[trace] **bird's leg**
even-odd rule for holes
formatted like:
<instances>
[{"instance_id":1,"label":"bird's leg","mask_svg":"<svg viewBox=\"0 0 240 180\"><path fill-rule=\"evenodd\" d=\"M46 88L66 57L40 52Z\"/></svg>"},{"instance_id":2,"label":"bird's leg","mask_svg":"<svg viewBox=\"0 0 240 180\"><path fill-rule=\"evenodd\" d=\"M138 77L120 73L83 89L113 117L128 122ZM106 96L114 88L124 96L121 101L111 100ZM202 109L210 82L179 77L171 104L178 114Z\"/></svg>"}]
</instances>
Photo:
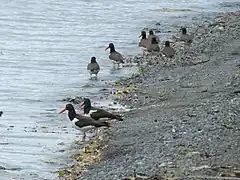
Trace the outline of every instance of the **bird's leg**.
<instances>
[{"instance_id":1,"label":"bird's leg","mask_svg":"<svg viewBox=\"0 0 240 180\"><path fill-rule=\"evenodd\" d=\"M149 65L153 64L152 63L152 55L153 57L152 53L152 51L150 54Z\"/></svg>"},{"instance_id":2,"label":"bird's leg","mask_svg":"<svg viewBox=\"0 0 240 180\"><path fill-rule=\"evenodd\" d=\"M83 132L82 142L85 142L86 138L86 132Z\"/></svg>"},{"instance_id":3,"label":"bird's leg","mask_svg":"<svg viewBox=\"0 0 240 180\"><path fill-rule=\"evenodd\" d=\"M96 135L99 140L103 140L103 136L102 138L99 133L100 133L100 129L98 127L96 130Z\"/></svg>"},{"instance_id":4,"label":"bird's leg","mask_svg":"<svg viewBox=\"0 0 240 180\"><path fill-rule=\"evenodd\" d=\"M100 132L99 128L96 128L95 132L95 136L99 137L99 132Z\"/></svg>"},{"instance_id":5,"label":"bird's leg","mask_svg":"<svg viewBox=\"0 0 240 180\"><path fill-rule=\"evenodd\" d=\"M131 68L132 66L132 59L129 60L130 66Z\"/></svg>"},{"instance_id":6,"label":"bird's leg","mask_svg":"<svg viewBox=\"0 0 240 180\"><path fill-rule=\"evenodd\" d=\"M118 62L118 70L120 68L120 64Z\"/></svg>"}]
</instances>

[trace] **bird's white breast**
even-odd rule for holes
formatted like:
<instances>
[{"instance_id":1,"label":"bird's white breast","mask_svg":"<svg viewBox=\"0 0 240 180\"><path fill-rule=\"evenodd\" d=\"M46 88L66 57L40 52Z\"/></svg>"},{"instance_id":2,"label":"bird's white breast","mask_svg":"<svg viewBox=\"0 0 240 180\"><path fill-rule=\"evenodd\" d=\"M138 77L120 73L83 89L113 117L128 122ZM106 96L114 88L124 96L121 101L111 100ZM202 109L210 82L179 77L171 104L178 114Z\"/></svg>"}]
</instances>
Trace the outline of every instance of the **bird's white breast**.
<instances>
[{"instance_id":1,"label":"bird's white breast","mask_svg":"<svg viewBox=\"0 0 240 180\"><path fill-rule=\"evenodd\" d=\"M77 118L75 118L70 122L72 122L72 126L76 129L81 131L84 132L88 131L92 129L95 129L96 127L91 125L80 127L78 127L75 123L79 121Z\"/></svg>"},{"instance_id":2,"label":"bird's white breast","mask_svg":"<svg viewBox=\"0 0 240 180\"><path fill-rule=\"evenodd\" d=\"M82 129L75 124L75 123L79 121L77 118L74 118L71 122L73 127L76 129L80 130Z\"/></svg>"},{"instance_id":3,"label":"bird's white breast","mask_svg":"<svg viewBox=\"0 0 240 180\"><path fill-rule=\"evenodd\" d=\"M91 114L97 112L99 110L90 110L89 113L90 116Z\"/></svg>"}]
</instances>

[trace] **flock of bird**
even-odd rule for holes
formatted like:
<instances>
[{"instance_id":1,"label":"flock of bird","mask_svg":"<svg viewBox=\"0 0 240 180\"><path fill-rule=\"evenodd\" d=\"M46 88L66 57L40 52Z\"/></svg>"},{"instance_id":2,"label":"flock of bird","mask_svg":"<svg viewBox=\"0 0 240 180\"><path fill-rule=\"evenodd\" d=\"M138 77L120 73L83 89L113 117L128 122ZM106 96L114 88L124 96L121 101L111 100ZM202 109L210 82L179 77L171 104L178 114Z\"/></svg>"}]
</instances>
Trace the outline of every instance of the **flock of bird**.
<instances>
[{"instance_id":1,"label":"flock of bird","mask_svg":"<svg viewBox=\"0 0 240 180\"><path fill-rule=\"evenodd\" d=\"M83 102L79 104L79 108L83 109L84 113L82 114L77 114L73 105L69 103L65 105L65 107L60 110L59 114L64 113L62 112L68 111L68 117L74 127L79 130L83 133L83 141L85 141L87 131L94 129L96 130L96 135L98 135L99 129L101 127L110 127L110 123L106 120L111 119L109 120L115 119L119 121L123 121L122 116L114 114L103 109L92 107L90 99L84 98ZM161 52L163 56L170 58L174 57L176 51L170 46L170 42L166 41L163 49L161 50L159 46L159 39L150 29L148 39L145 31L142 31L140 36L141 38L139 45L143 50L144 52L148 52L150 53L155 52L159 53ZM113 61L115 68L115 64L118 64L118 68L121 63L125 63L122 54L116 51L113 43L110 43L108 47L104 50L110 49L109 59ZM91 57L91 62L88 64L87 69L92 79L93 73L96 77L100 70L100 67L96 60L96 57ZM188 35L186 28L182 28L182 33L179 38L173 37L178 41L183 41L189 44L193 41L193 35Z\"/></svg>"},{"instance_id":2,"label":"flock of bird","mask_svg":"<svg viewBox=\"0 0 240 180\"><path fill-rule=\"evenodd\" d=\"M115 49L115 47L113 43L109 43L109 45L105 50L105 51L109 49L110 49L110 52L109 59L113 61L114 65L114 69L115 68L115 64L118 64L118 68L119 68L121 63L124 64L124 59L121 53L117 52ZM100 66L99 65L96 61L96 57L91 57L91 62L88 64L87 69L88 70L92 80L92 78L93 73L96 77L97 79L97 74L98 74L100 70Z\"/></svg>"},{"instance_id":3,"label":"flock of bird","mask_svg":"<svg viewBox=\"0 0 240 180\"><path fill-rule=\"evenodd\" d=\"M83 133L83 141L85 141L87 131L95 128L97 135L100 127L111 127L106 119L115 119L119 121L123 121L122 116L114 114L103 109L92 107L90 99L84 98L83 102L80 104L80 108L82 108L84 112L83 114L77 114L73 105L69 103L65 105L65 107L60 110L59 114L64 113L62 112L68 111L68 117L74 127L79 130ZM150 52L160 52L165 56L171 58L175 56L175 50L170 46L170 42L168 41L165 42L165 46L161 51L159 45L159 39L150 29L148 39L146 36L146 32L142 31L140 35L141 39L139 43L139 47L143 48L143 51ZM120 52L116 51L113 43L110 43L108 47L104 50L110 49L109 59L113 61L115 68L115 64L118 64L118 68L121 63L124 63L124 59ZM96 57L91 57L91 62L88 64L87 69L89 71L91 78L93 74L97 76L98 72L100 71L100 67L96 60ZM193 35L188 35L186 28L182 28L182 33L180 37L174 39L190 44L193 39ZM3 112L0 110L0 117L2 116Z\"/></svg>"},{"instance_id":4,"label":"flock of bird","mask_svg":"<svg viewBox=\"0 0 240 180\"><path fill-rule=\"evenodd\" d=\"M173 58L176 52L175 52L174 48L170 46L170 41L166 41L162 50L160 49L159 44L160 41L158 37L154 34L153 30L150 30L149 33L148 38L145 31L142 31L140 37L139 35L139 39L141 36L141 39L139 43L139 47L141 47L143 51L143 55L145 55L145 53L150 53L152 54L161 52L162 55L168 58ZM114 63L114 67L115 69L115 64L117 64L119 69L120 65L120 64L124 64L124 58L121 53L117 52L113 43L110 43L108 47L104 50L110 49L109 59ZM88 64L87 69L89 71L90 77L92 80L92 75L95 75L96 79L100 70L100 66L97 62L95 57L91 57L91 62ZM174 36L174 39L179 41L183 41L189 44L191 43L193 39L193 35L191 35L187 34L187 30L186 28L182 28L182 33L180 37L178 38Z\"/></svg>"},{"instance_id":5,"label":"flock of bird","mask_svg":"<svg viewBox=\"0 0 240 180\"><path fill-rule=\"evenodd\" d=\"M106 118L111 120L115 119L119 121L123 121L123 120L122 116L111 113L103 109L92 107L90 99L86 98L84 98L83 102L80 103L79 107L83 109L84 113L83 115L79 114L77 114L73 105L69 103L69 104L64 105L66 106L60 110L59 115L67 110L68 112L68 117L72 124L74 128L78 129L79 130L83 133L83 141L85 141L87 131L94 129L96 130L96 135L98 135L100 126L101 127L110 127L109 123L107 122Z\"/></svg>"}]
</instances>

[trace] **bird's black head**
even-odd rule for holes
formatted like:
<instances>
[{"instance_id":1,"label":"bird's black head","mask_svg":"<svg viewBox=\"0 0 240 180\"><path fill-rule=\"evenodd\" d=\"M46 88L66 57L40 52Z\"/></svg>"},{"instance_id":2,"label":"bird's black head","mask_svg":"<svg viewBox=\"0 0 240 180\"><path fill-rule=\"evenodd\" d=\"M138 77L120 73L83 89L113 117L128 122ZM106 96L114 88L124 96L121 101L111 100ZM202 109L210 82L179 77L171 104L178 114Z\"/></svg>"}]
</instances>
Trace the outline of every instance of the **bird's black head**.
<instances>
[{"instance_id":1,"label":"bird's black head","mask_svg":"<svg viewBox=\"0 0 240 180\"><path fill-rule=\"evenodd\" d=\"M154 35L153 30L150 30L149 33L149 35Z\"/></svg>"},{"instance_id":2,"label":"bird's black head","mask_svg":"<svg viewBox=\"0 0 240 180\"><path fill-rule=\"evenodd\" d=\"M158 44L156 37L152 37L151 44Z\"/></svg>"},{"instance_id":3,"label":"bird's black head","mask_svg":"<svg viewBox=\"0 0 240 180\"><path fill-rule=\"evenodd\" d=\"M68 116L70 120L73 120L75 118L76 114L74 107L72 104L66 104L66 106L60 110L59 114L60 114L66 111L67 109L68 111Z\"/></svg>"},{"instance_id":4,"label":"bird's black head","mask_svg":"<svg viewBox=\"0 0 240 180\"><path fill-rule=\"evenodd\" d=\"M60 114L66 111L66 110L70 111L74 111L75 113L75 110L72 104L66 104L65 107L60 110L59 114Z\"/></svg>"},{"instance_id":5,"label":"bird's black head","mask_svg":"<svg viewBox=\"0 0 240 180\"><path fill-rule=\"evenodd\" d=\"M86 98L84 98L84 106L87 107L91 107L91 103L90 99Z\"/></svg>"},{"instance_id":6,"label":"bird's black head","mask_svg":"<svg viewBox=\"0 0 240 180\"><path fill-rule=\"evenodd\" d=\"M166 41L165 44L166 47L169 47L170 46L170 42L168 41Z\"/></svg>"},{"instance_id":7,"label":"bird's black head","mask_svg":"<svg viewBox=\"0 0 240 180\"><path fill-rule=\"evenodd\" d=\"M145 31L141 31L141 35L142 39L146 39L146 32Z\"/></svg>"},{"instance_id":8,"label":"bird's black head","mask_svg":"<svg viewBox=\"0 0 240 180\"><path fill-rule=\"evenodd\" d=\"M109 48L111 49L115 49L115 48L113 43L109 43Z\"/></svg>"},{"instance_id":9,"label":"bird's black head","mask_svg":"<svg viewBox=\"0 0 240 180\"><path fill-rule=\"evenodd\" d=\"M83 108L84 110L84 114L88 114L91 109L91 103L90 99L86 98L85 97L82 103L80 103L80 108Z\"/></svg>"},{"instance_id":10,"label":"bird's black head","mask_svg":"<svg viewBox=\"0 0 240 180\"><path fill-rule=\"evenodd\" d=\"M74 106L71 104L66 104L66 108L65 106L66 110L70 111L74 110Z\"/></svg>"},{"instance_id":11,"label":"bird's black head","mask_svg":"<svg viewBox=\"0 0 240 180\"><path fill-rule=\"evenodd\" d=\"M91 63L96 63L96 57L91 57Z\"/></svg>"},{"instance_id":12,"label":"bird's black head","mask_svg":"<svg viewBox=\"0 0 240 180\"><path fill-rule=\"evenodd\" d=\"M109 43L109 45L105 50L105 51L110 48L110 53L115 52L115 48L113 43Z\"/></svg>"},{"instance_id":13,"label":"bird's black head","mask_svg":"<svg viewBox=\"0 0 240 180\"><path fill-rule=\"evenodd\" d=\"M182 34L185 34L183 35L187 34L187 29L186 28L182 28Z\"/></svg>"}]
</instances>

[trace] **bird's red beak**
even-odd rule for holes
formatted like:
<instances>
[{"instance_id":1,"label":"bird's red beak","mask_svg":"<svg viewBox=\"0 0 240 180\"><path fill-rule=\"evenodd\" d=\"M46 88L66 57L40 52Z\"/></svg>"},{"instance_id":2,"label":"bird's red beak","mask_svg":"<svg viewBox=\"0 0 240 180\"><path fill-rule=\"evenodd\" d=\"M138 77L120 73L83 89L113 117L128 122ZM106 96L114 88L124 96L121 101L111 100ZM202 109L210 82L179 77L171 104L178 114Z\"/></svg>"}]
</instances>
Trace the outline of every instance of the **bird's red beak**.
<instances>
[{"instance_id":1,"label":"bird's red beak","mask_svg":"<svg viewBox=\"0 0 240 180\"><path fill-rule=\"evenodd\" d=\"M81 102L79 106L81 110L82 109L84 108L84 102L85 101Z\"/></svg>"},{"instance_id":2,"label":"bird's red beak","mask_svg":"<svg viewBox=\"0 0 240 180\"><path fill-rule=\"evenodd\" d=\"M110 48L109 47L109 45L106 49L105 47L105 51Z\"/></svg>"},{"instance_id":3,"label":"bird's red beak","mask_svg":"<svg viewBox=\"0 0 240 180\"><path fill-rule=\"evenodd\" d=\"M59 112L59 114L60 114L66 111L66 108L62 108Z\"/></svg>"}]
</instances>

